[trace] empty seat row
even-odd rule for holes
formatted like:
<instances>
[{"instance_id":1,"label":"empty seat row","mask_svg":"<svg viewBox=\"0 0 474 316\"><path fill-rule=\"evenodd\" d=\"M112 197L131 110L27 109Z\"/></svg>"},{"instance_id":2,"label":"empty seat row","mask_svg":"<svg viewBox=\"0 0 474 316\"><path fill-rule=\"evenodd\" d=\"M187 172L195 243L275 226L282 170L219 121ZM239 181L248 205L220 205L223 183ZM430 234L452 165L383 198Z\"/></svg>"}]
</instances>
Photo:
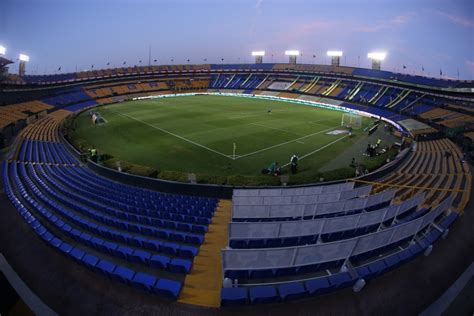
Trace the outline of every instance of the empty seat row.
<instances>
[{"instance_id":1,"label":"empty seat row","mask_svg":"<svg viewBox=\"0 0 474 316\"><path fill-rule=\"evenodd\" d=\"M21 147L19 159L22 161L38 162L60 164L76 164L79 162L73 158L67 153L65 148L63 144L54 142L49 142L33 140L24 140Z\"/></svg>"},{"instance_id":2,"label":"empty seat row","mask_svg":"<svg viewBox=\"0 0 474 316\"><path fill-rule=\"evenodd\" d=\"M177 299L181 290L182 284L177 281L164 278L160 278L141 272L135 271L126 267L118 265L113 262L108 261L87 252L64 241L57 237L52 233L35 218L15 195L9 179L7 162L4 162L3 177L5 191L19 213L23 217L25 221L41 238L51 246L70 258L90 269L96 272L100 272L108 277L150 292L155 293L173 300Z\"/></svg>"},{"instance_id":3,"label":"empty seat row","mask_svg":"<svg viewBox=\"0 0 474 316\"><path fill-rule=\"evenodd\" d=\"M127 196L134 199L138 202L144 202L148 200L161 201L170 205L176 204L177 205L181 205L185 204L191 207L195 206L204 210L208 210L213 211L219 200L213 198L199 197L183 195L171 194L147 190L116 182L106 178L98 176L88 169L86 168L73 168L67 170L74 173L86 181L91 184L99 185L101 189L110 190L123 196Z\"/></svg>"},{"instance_id":4,"label":"empty seat row","mask_svg":"<svg viewBox=\"0 0 474 316\"><path fill-rule=\"evenodd\" d=\"M132 192L128 192L127 186L120 184L119 185L109 180L105 180L101 177L96 175L86 175L85 168L67 168L58 170L75 183L79 180L83 185L87 185L92 192L104 195L109 198L125 204L129 205L131 210L137 209L154 211L159 210L186 215L198 216L202 217L211 218L215 209L216 205L215 201L202 200L194 197L172 196L165 194L154 194L142 193L147 190Z\"/></svg>"},{"instance_id":5,"label":"empty seat row","mask_svg":"<svg viewBox=\"0 0 474 316\"><path fill-rule=\"evenodd\" d=\"M82 204L103 212L114 217L132 222L151 225L152 220L154 225L152 226L200 234L204 234L207 230L207 226L203 225L177 222L173 219L182 219L182 215L170 216L171 220L151 218L147 216L140 216L119 210L115 208L116 204L111 200L99 195L94 195L87 191L68 184L68 180L56 177L53 179L49 174L45 173L42 166L35 166L42 179L50 185L55 187L57 191L77 201ZM30 167L31 170L34 167ZM54 168L59 169L60 167Z\"/></svg>"},{"instance_id":6,"label":"empty seat row","mask_svg":"<svg viewBox=\"0 0 474 316\"><path fill-rule=\"evenodd\" d=\"M249 304L272 303L304 298L330 292L344 287L353 285L358 279L363 279L367 282L374 278L411 260L424 251L428 246L433 244L442 234L439 229L431 228L425 235L415 242L411 243L408 247L384 257L356 267L353 267L355 274L347 272L340 272L327 276L304 280L305 281L291 281L283 282L273 285L253 285L228 288L222 288L221 293L221 306L227 306ZM448 216L444 216L439 222L440 228L447 229L455 221L458 215L452 211Z\"/></svg>"},{"instance_id":7,"label":"empty seat row","mask_svg":"<svg viewBox=\"0 0 474 316\"><path fill-rule=\"evenodd\" d=\"M198 245L202 243L204 239L202 235L170 230L162 228L162 229L152 227L139 224L132 223L105 215L101 212L82 205L75 200L65 197L49 187L35 174L33 173L35 181L41 184L38 189L40 191L46 191L49 196L54 198L54 200L43 195L43 201L60 212L64 212L64 210L56 205L56 201L59 201L70 209L92 219L108 226L112 226L133 233L139 233L148 236L154 236L172 241L189 243ZM20 165L20 171L23 177L27 177L26 171L24 169L24 165ZM79 217L75 220L81 223L83 219ZM34 168L30 165L30 169L34 172Z\"/></svg>"},{"instance_id":8,"label":"empty seat row","mask_svg":"<svg viewBox=\"0 0 474 316\"><path fill-rule=\"evenodd\" d=\"M222 253L224 273L226 277L233 279L260 278L266 277L270 278L281 275L297 275L307 273L312 273L330 268L340 268L342 262L349 259L359 261L368 259L404 244L420 234L426 229L434 225L438 219L442 217L443 213L448 213L452 203L452 194L427 214L415 220L391 227L382 229L376 232L349 239L311 245L279 248L247 249L224 249Z\"/></svg>"},{"instance_id":9,"label":"empty seat row","mask_svg":"<svg viewBox=\"0 0 474 316\"><path fill-rule=\"evenodd\" d=\"M112 206L123 212L132 213L126 216L144 215L148 217L163 219L170 219L174 221L185 222L202 225L208 225L211 221L212 212L204 211L198 211L191 208L177 207L170 207L164 202L162 202L158 205L150 204L144 205L146 208L139 207L132 201L126 198L120 196L109 194L106 188L102 188L95 191L93 183L88 183L81 178L74 179L75 175L66 173L67 170L78 168L65 168L45 165L47 166L39 166L38 169L44 174L48 174L54 178L62 182L70 183L71 186L85 187L89 188L88 194L86 195L92 198L101 197L100 201L106 201L108 205ZM117 192L117 190L112 191Z\"/></svg>"},{"instance_id":10,"label":"empty seat row","mask_svg":"<svg viewBox=\"0 0 474 316\"><path fill-rule=\"evenodd\" d=\"M89 231L87 232L81 231L71 226L63 221L32 198L28 194L18 178L14 175L15 183L19 189L21 195L39 214L60 231L81 243L113 256L119 257L125 260L136 263L140 263L177 273L186 273L190 271L193 262L189 259L171 258L165 255L151 253L148 251L130 248L92 235L90 233L99 235L104 238L115 240L120 243L128 243L133 246L143 248L164 254L189 258L193 258L197 253L197 248L183 245L176 245L172 243L167 243L131 235L115 235L104 233L104 230L92 225L88 226L85 220L81 226ZM111 230L105 232L111 233ZM121 236L121 238L116 237Z\"/></svg>"},{"instance_id":11,"label":"empty seat row","mask_svg":"<svg viewBox=\"0 0 474 316\"><path fill-rule=\"evenodd\" d=\"M396 193L396 189L389 189L385 191L365 197L339 201L335 202L306 204L259 205L237 206L233 206L232 217L232 221L264 221L287 220L312 219L354 214L366 211L368 212L382 208L389 205Z\"/></svg>"},{"instance_id":12,"label":"empty seat row","mask_svg":"<svg viewBox=\"0 0 474 316\"><path fill-rule=\"evenodd\" d=\"M327 293L341 288L352 285L355 281L348 272L340 272L329 276L312 279L304 281L289 282L276 285L264 285L244 287L226 288L222 288L221 293L221 306L227 306L249 304L276 303L276 302L287 301L304 298L316 295Z\"/></svg>"},{"instance_id":13,"label":"empty seat row","mask_svg":"<svg viewBox=\"0 0 474 316\"><path fill-rule=\"evenodd\" d=\"M322 242L327 242L351 238L372 232L382 227L382 224L387 227L392 225L394 222L398 223L398 219L403 217L405 222L417 218L425 214L416 211L417 217L409 217L404 215L412 214L416 209L424 200L424 194L420 194L413 198L408 200L400 204L396 204L377 210L346 216L307 220L268 222L231 222L229 225L229 246L232 248L261 248L284 247L317 243L320 237Z\"/></svg>"}]
</instances>

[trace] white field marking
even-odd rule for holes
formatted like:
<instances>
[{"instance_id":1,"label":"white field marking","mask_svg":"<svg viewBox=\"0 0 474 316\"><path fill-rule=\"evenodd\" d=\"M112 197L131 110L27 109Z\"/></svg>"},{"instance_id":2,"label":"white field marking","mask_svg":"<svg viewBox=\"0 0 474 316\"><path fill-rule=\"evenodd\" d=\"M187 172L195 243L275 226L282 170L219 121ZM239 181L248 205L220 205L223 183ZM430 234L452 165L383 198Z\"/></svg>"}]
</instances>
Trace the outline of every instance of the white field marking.
<instances>
[{"instance_id":1,"label":"white field marking","mask_svg":"<svg viewBox=\"0 0 474 316\"><path fill-rule=\"evenodd\" d=\"M287 109L272 109L270 113L267 112L267 110L263 110L262 108L262 111L254 112L246 112L250 114L246 115L242 115L233 117L229 117L229 119L238 119L255 116L266 115L271 115L271 113L276 112L285 112L290 113L305 112L307 111L291 111Z\"/></svg>"},{"instance_id":2,"label":"white field marking","mask_svg":"<svg viewBox=\"0 0 474 316\"><path fill-rule=\"evenodd\" d=\"M333 127L317 132L298 138L284 142L279 144L273 145L269 147L264 148L253 152L242 155L238 158L241 158L256 154L257 154L264 151L285 145L289 143L294 142L316 135L320 134L332 129L337 128L340 126L335 126L337 127Z\"/></svg>"},{"instance_id":3,"label":"white field marking","mask_svg":"<svg viewBox=\"0 0 474 316\"><path fill-rule=\"evenodd\" d=\"M181 136L168 131L162 128L153 125L144 121L125 114L121 113L117 111L114 111L110 110L120 115L136 121L140 122L144 124L160 131L166 133L182 140L212 152L230 159L233 159L232 155L227 155L215 150L200 144Z\"/></svg>"},{"instance_id":4,"label":"white field marking","mask_svg":"<svg viewBox=\"0 0 474 316\"><path fill-rule=\"evenodd\" d=\"M327 126L329 125L322 124L318 122L322 122L324 121L331 120L329 118L327 119L323 119L314 121L310 121L307 123L320 126Z\"/></svg>"},{"instance_id":5,"label":"white field marking","mask_svg":"<svg viewBox=\"0 0 474 316\"><path fill-rule=\"evenodd\" d=\"M323 146L307 154L306 154L299 158L299 160L301 160L320 151L341 140L349 136L350 135L346 135L342 137L335 140L330 143ZM291 164L289 163L288 163L284 165L283 164L282 168L287 166Z\"/></svg>"},{"instance_id":6,"label":"white field marking","mask_svg":"<svg viewBox=\"0 0 474 316\"><path fill-rule=\"evenodd\" d=\"M280 131L293 134L299 136L304 136L304 135L297 133L292 132L287 130L276 128L261 124L257 123L247 123L249 124L262 127L266 128Z\"/></svg>"},{"instance_id":7,"label":"white field marking","mask_svg":"<svg viewBox=\"0 0 474 316\"><path fill-rule=\"evenodd\" d=\"M306 144L304 142L300 141L296 141L296 142L302 144Z\"/></svg>"},{"instance_id":8,"label":"white field marking","mask_svg":"<svg viewBox=\"0 0 474 316\"><path fill-rule=\"evenodd\" d=\"M321 119L313 121L309 121L309 123L315 123L325 121L333 119L331 118L324 118L326 119Z\"/></svg>"}]
</instances>

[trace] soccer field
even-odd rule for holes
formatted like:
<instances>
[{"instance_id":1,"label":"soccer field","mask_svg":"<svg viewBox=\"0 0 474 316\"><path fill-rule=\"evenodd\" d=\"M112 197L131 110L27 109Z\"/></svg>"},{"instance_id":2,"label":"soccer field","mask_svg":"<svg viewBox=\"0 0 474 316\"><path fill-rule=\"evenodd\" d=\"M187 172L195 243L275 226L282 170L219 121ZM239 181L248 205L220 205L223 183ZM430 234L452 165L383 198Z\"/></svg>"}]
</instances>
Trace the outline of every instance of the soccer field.
<instances>
[{"instance_id":1,"label":"soccer field","mask_svg":"<svg viewBox=\"0 0 474 316\"><path fill-rule=\"evenodd\" d=\"M160 170L222 176L240 175L247 176L260 176L261 169L275 161L283 166L287 165L292 154L296 153L300 157L298 177L316 175L321 167L337 157L361 138L368 137L360 130L356 130L354 136L349 138L347 133L328 133L343 129L341 125L342 112L279 101L223 96L199 95L132 101L100 107L95 109L107 122L99 125L92 124L89 111L85 111L74 120L75 137L97 147L100 153L111 154L115 159L156 168ZM362 123L363 127L370 123L370 119L363 118ZM340 167L347 167L350 163L351 157L347 157L347 162ZM283 173L289 174L289 167L284 167Z\"/></svg>"}]
</instances>

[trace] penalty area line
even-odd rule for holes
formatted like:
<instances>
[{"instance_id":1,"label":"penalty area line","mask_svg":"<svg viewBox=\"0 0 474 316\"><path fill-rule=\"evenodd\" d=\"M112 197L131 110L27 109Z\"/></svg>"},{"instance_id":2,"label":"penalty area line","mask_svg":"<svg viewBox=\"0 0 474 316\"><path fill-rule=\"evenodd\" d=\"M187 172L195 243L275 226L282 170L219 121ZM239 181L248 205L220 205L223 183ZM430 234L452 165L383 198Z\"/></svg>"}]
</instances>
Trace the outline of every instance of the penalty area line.
<instances>
[{"instance_id":1,"label":"penalty area line","mask_svg":"<svg viewBox=\"0 0 474 316\"><path fill-rule=\"evenodd\" d=\"M116 111L111 110L111 111L120 115L136 121L146 125L162 132L170 135L189 143L212 152L230 159L233 159L232 155L227 155L210 148L195 142L184 137L173 133L162 128L156 126L144 121L123 113Z\"/></svg>"},{"instance_id":2,"label":"penalty area line","mask_svg":"<svg viewBox=\"0 0 474 316\"><path fill-rule=\"evenodd\" d=\"M320 131L307 135L278 144L268 147L249 153L242 155L238 158L241 158L249 156L256 154L275 148L294 142L297 142L303 139L313 136L329 131L329 130L337 128L338 126L334 127L331 127L327 129Z\"/></svg>"},{"instance_id":3,"label":"penalty area line","mask_svg":"<svg viewBox=\"0 0 474 316\"><path fill-rule=\"evenodd\" d=\"M346 135L342 137L337 139L336 140L329 143L311 152L300 157L299 160L301 160L314 154L332 145L349 136L350 135ZM282 168L290 165L290 163L288 163L284 165L283 164Z\"/></svg>"}]
</instances>

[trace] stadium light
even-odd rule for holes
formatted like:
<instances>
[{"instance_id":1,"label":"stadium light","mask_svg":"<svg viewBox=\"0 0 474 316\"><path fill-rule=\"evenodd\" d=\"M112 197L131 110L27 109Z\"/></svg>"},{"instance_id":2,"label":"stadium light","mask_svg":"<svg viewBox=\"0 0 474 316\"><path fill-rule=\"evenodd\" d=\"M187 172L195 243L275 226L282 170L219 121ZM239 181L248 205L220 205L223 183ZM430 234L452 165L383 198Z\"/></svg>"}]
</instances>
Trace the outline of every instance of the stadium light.
<instances>
[{"instance_id":1,"label":"stadium light","mask_svg":"<svg viewBox=\"0 0 474 316\"><path fill-rule=\"evenodd\" d=\"M327 51L327 56L332 57L341 57L343 53L342 51Z\"/></svg>"},{"instance_id":2,"label":"stadium light","mask_svg":"<svg viewBox=\"0 0 474 316\"><path fill-rule=\"evenodd\" d=\"M252 51L252 56L265 56L265 51Z\"/></svg>"},{"instance_id":3,"label":"stadium light","mask_svg":"<svg viewBox=\"0 0 474 316\"><path fill-rule=\"evenodd\" d=\"M331 57L331 65L335 67L339 67L340 65L340 57L342 56L343 52L341 51L327 51L327 56Z\"/></svg>"},{"instance_id":4,"label":"stadium light","mask_svg":"<svg viewBox=\"0 0 474 316\"><path fill-rule=\"evenodd\" d=\"M25 62L29 62L30 60L29 56L24 54L20 54L19 56L19 60Z\"/></svg>"},{"instance_id":5,"label":"stadium light","mask_svg":"<svg viewBox=\"0 0 474 316\"><path fill-rule=\"evenodd\" d=\"M383 61L386 57L386 53L384 52L370 52L372 53L368 53L368 58L374 60Z\"/></svg>"},{"instance_id":6,"label":"stadium light","mask_svg":"<svg viewBox=\"0 0 474 316\"><path fill-rule=\"evenodd\" d=\"M285 50L285 55L288 56L289 56L289 63L292 64L296 64L297 55L298 57L300 54L301 53L297 50L287 50L286 52Z\"/></svg>"},{"instance_id":7,"label":"stadium light","mask_svg":"<svg viewBox=\"0 0 474 316\"><path fill-rule=\"evenodd\" d=\"M255 64L262 64L263 60L263 56L265 56L265 52L263 51L252 51L251 55L255 57Z\"/></svg>"},{"instance_id":8,"label":"stadium light","mask_svg":"<svg viewBox=\"0 0 474 316\"><path fill-rule=\"evenodd\" d=\"M2 46L0 46L0 55L5 55L6 53L6 48Z\"/></svg>"},{"instance_id":9,"label":"stadium light","mask_svg":"<svg viewBox=\"0 0 474 316\"><path fill-rule=\"evenodd\" d=\"M19 54L19 61L20 59L19 68L19 76L21 77L25 75L26 71L26 63L29 62L30 59L28 55L23 54Z\"/></svg>"},{"instance_id":10,"label":"stadium light","mask_svg":"<svg viewBox=\"0 0 474 316\"><path fill-rule=\"evenodd\" d=\"M367 54L368 58L372 60L372 69L375 70L380 70L381 66L381 62L386 58L386 53L384 52L372 52Z\"/></svg>"},{"instance_id":11,"label":"stadium light","mask_svg":"<svg viewBox=\"0 0 474 316\"><path fill-rule=\"evenodd\" d=\"M300 54L301 53L297 50L287 50L286 52L285 50L285 55L290 56L299 56Z\"/></svg>"}]
</instances>

